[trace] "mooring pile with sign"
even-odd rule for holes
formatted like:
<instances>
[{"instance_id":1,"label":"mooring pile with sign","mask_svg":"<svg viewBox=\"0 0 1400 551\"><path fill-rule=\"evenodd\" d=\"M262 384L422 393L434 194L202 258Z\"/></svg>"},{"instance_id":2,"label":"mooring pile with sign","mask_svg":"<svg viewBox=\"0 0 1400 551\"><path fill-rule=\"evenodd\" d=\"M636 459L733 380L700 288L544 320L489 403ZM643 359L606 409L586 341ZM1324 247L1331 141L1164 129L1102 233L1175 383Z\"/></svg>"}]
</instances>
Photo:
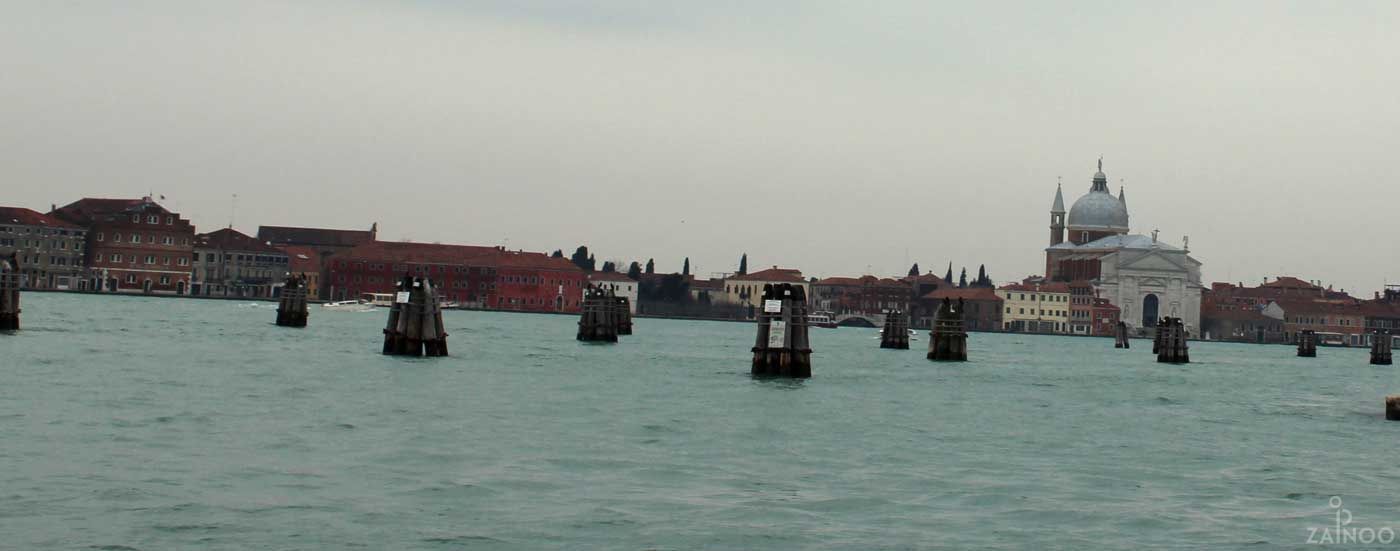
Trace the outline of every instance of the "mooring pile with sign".
<instances>
[{"instance_id":1,"label":"mooring pile with sign","mask_svg":"<svg viewBox=\"0 0 1400 551\"><path fill-rule=\"evenodd\" d=\"M280 292L279 305L277 310L276 325L290 327L306 327L308 318L307 287L305 274L297 276L288 276Z\"/></svg>"},{"instance_id":2,"label":"mooring pile with sign","mask_svg":"<svg viewBox=\"0 0 1400 551\"><path fill-rule=\"evenodd\" d=\"M788 284L766 284L763 290L763 312L759 315L756 343L753 349L752 375L763 376L811 377L811 373L805 291L802 287Z\"/></svg>"},{"instance_id":3,"label":"mooring pile with sign","mask_svg":"<svg viewBox=\"0 0 1400 551\"><path fill-rule=\"evenodd\" d=\"M618 341L620 318L619 307L626 309L626 306L620 304L611 288L590 285L586 290L581 306L581 312L576 339L585 342L597 342L614 343ZM627 325L627 334L631 333L630 314Z\"/></svg>"},{"instance_id":4,"label":"mooring pile with sign","mask_svg":"<svg viewBox=\"0 0 1400 551\"><path fill-rule=\"evenodd\" d=\"M18 254L14 253L8 259L0 258L0 330L12 331L20 329L19 321L20 278Z\"/></svg>"},{"instance_id":5,"label":"mooring pile with sign","mask_svg":"<svg viewBox=\"0 0 1400 551\"><path fill-rule=\"evenodd\" d=\"M390 309L388 322L384 331L383 355L428 356L448 356L448 351L441 311L436 292L429 280L405 275L398 283L394 302Z\"/></svg>"}]
</instances>

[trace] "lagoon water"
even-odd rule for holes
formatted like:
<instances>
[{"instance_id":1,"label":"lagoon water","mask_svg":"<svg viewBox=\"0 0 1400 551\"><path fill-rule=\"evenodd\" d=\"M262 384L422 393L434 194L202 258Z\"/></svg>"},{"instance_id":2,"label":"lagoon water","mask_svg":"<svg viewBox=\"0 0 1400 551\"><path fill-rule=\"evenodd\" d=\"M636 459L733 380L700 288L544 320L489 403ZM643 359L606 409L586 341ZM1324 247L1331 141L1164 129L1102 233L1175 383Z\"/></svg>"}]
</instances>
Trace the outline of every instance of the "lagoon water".
<instances>
[{"instance_id":1,"label":"lagoon water","mask_svg":"<svg viewBox=\"0 0 1400 551\"><path fill-rule=\"evenodd\" d=\"M274 327L274 304L26 293L21 332L0 336L0 549L789 549L1305 547L1311 527L1332 526L1331 496L1340 496L1356 527L1400 529L1400 472L1394 459L1400 424L1383 421L1383 395L1400 390L1396 368L1369 366L1363 350L1320 349L1318 359L1297 359L1290 347L1193 343L1191 365L1155 364L1146 340L1123 352L1104 339L974 333L965 365L925 361L926 334L907 351L879 350L873 329L812 330L814 378L804 381L756 380L748 376L751 324L638 319L634 335L613 346L577 344L573 316L448 311L450 359L400 359L378 355L384 313L336 313L314 308L306 330Z\"/></svg>"}]
</instances>

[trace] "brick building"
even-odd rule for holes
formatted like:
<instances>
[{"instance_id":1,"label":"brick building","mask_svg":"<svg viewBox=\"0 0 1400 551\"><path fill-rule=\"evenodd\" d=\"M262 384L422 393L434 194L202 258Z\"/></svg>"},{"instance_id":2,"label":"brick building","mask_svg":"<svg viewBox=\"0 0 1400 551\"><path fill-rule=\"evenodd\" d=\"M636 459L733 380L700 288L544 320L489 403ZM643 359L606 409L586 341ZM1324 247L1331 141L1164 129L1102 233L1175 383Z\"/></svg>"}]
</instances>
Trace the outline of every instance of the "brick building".
<instances>
[{"instance_id":1,"label":"brick building","mask_svg":"<svg viewBox=\"0 0 1400 551\"><path fill-rule=\"evenodd\" d=\"M350 249L337 251L334 257L325 261L329 267L328 274L321 282L332 300L355 299L366 293L393 293L398 280L406 274L431 279L438 288L440 297L470 307L484 308L495 291L497 268L493 258L499 249L491 247L376 241L369 241Z\"/></svg>"},{"instance_id":2,"label":"brick building","mask_svg":"<svg viewBox=\"0 0 1400 551\"><path fill-rule=\"evenodd\" d=\"M554 257L541 253L499 250L491 259L497 267L496 290L491 308L501 310L544 312L578 312L587 280L585 272L567 259Z\"/></svg>"},{"instance_id":3,"label":"brick building","mask_svg":"<svg viewBox=\"0 0 1400 551\"><path fill-rule=\"evenodd\" d=\"M915 320L915 325L924 328L931 327L933 315L945 297L954 303L961 299L964 303L964 326L967 331L1001 331L1004 325L1003 318L1004 301L994 288L988 287L971 287L961 288L947 286L926 294L917 301L922 304L918 311L928 313L921 315L921 319Z\"/></svg>"},{"instance_id":4,"label":"brick building","mask_svg":"<svg viewBox=\"0 0 1400 551\"><path fill-rule=\"evenodd\" d=\"M814 310L829 312L839 315L880 316L891 310L897 309L907 312L913 296L911 283L899 280L866 275L858 278L840 277L832 277L823 279L811 284L811 294L809 302Z\"/></svg>"},{"instance_id":5,"label":"brick building","mask_svg":"<svg viewBox=\"0 0 1400 551\"><path fill-rule=\"evenodd\" d=\"M271 297L276 294L275 289L281 286L288 271L289 258L286 253L228 227L209 233L196 235L194 245L191 291L196 296Z\"/></svg>"},{"instance_id":6,"label":"brick building","mask_svg":"<svg viewBox=\"0 0 1400 551\"><path fill-rule=\"evenodd\" d=\"M307 293L309 297L320 297L320 283L322 263L320 254L312 247L296 245L282 245L273 247L284 253L288 259L288 273L306 276Z\"/></svg>"},{"instance_id":7,"label":"brick building","mask_svg":"<svg viewBox=\"0 0 1400 551\"><path fill-rule=\"evenodd\" d=\"M1107 299L1103 298L1093 298L1091 302L1090 313L1092 321L1092 329L1091 334L1100 336L1115 335L1117 325L1120 320L1121 310Z\"/></svg>"},{"instance_id":8,"label":"brick building","mask_svg":"<svg viewBox=\"0 0 1400 551\"><path fill-rule=\"evenodd\" d=\"M86 229L85 261L95 282L100 281L100 287L105 291L171 294L185 294L189 291L195 227L187 220L161 206L150 197L138 199L105 199L85 198L55 210L49 214Z\"/></svg>"},{"instance_id":9,"label":"brick building","mask_svg":"<svg viewBox=\"0 0 1400 551\"><path fill-rule=\"evenodd\" d=\"M18 256L21 286L25 288L65 290L69 289L86 290L90 283L85 278L84 248L86 237L86 229L56 217L43 214L26 208L12 207L0 207L0 257Z\"/></svg>"},{"instance_id":10,"label":"brick building","mask_svg":"<svg viewBox=\"0 0 1400 551\"><path fill-rule=\"evenodd\" d=\"M369 230L347 230L303 227L259 226L257 240L279 248L291 246L302 247L315 253L314 255L304 254L309 257L315 257L320 263L318 280L320 284L318 297L324 299L346 296L344 289L337 289L330 277L331 261L338 255L360 246L377 240L377 223L373 223ZM348 293L353 297L354 293Z\"/></svg>"}]
</instances>

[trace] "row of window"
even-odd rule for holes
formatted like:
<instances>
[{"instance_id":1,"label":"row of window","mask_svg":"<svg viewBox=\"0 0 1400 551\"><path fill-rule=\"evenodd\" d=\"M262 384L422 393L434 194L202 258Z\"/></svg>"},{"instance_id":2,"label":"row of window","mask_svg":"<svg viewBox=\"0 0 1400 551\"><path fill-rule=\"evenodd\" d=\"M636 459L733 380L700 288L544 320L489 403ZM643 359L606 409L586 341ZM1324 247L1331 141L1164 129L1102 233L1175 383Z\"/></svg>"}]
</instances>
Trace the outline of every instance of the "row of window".
<instances>
[{"instance_id":1,"label":"row of window","mask_svg":"<svg viewBox=\"0 0 1400 551\"><path fill-rule=\"evenodd\" d=\"M163 275L159 277L159 285L167 286L171 284L171 277L168 275ZM125 279L125 283L130 284L137 284L137 275L133 273L128 273ZM145 279L145 284L151 284L153 280L149 279Z\"/></svg>"},{"instance_id":2,"label":"row of window","mask_svg":"<svg viewBox=\"0 0 1400 551\"><path fill-rule=\"evenodd\" d=\"M161 220L161 215L151 214L146 216L146 223L153 225L159 225ZM132 222L136 224L140 224L142 220L142 216L139 212L132 215ZM173 215L165 215L165 225L173 225L175 218Z\"/></svg>"},{"instance_id":3,"label":"row of window","mask_svg":"<svg viewBox=\"0 0 1400 551\"><path fill-rule=\"evenodd\" d=\"M1037 309L1032 308L1029 315L1033 315L1065 317L1066 316L1066 312L1062 310L1051 310L1039 309L1037 314ZM1020 315L1027 315L1026 308L1018 308ZM1006 314L1012 314L1012 307L1006 307Z\"/></svg>"},{"instance_id":4,"label":"row of window","mask_svg":"<svg viewBox=\"0 0 1400 551\"><path fill-rule=\"evenodd\" d=\"M1045 294L1041 295L1039 300L1047 302L1067 302L1068 297L1062 295ZM1026 293L1019 293L1019 299L1014 299L1024 301L1028 299ZM1013 293L1009 292L1005 292L1005 299L1009 300L1013 300ZM1029 300L1032 301L1037 301L1037 294L1031 293Z\"/></svg>"},{"instance_id":5,"label":"row of window","mask_svg":"<svg viewBox=\"0 0 1400 551\"><path fill-rule=\"evenodd\" d=\"M288 258L284 256L268 255L251 255L227 253L223 255L224 262L248 262L267 263L284 264L288 263ZM217 263L219 255L215 253L204 253L204 261L207 263ZM193 257L197 263L200 259L200 253L196 252Z\"/></svg>"},{"instance_id":6,"label":"row of window","mask_svg":"<svg viewBox=\"0 0 1400 551\"><path fill-rule=\"evenodd\" d=\"M113 253L106 257L109 263L121 263L125 260L132 264L138 264L138 255L124 255L121 253ZM144 264L153 265L157 264L157 257L153 255L147 255L144 260ZM189 266L190 262L188 258L182 257L176 258L176 264L180 266ZM172 265L171 257L165 256L160 258L160 263L167 266ZM104 261L104 255L100 253L94 256L94 263L100 263Z\"/></svg>"},{"instance_id":7,"label":"row of window","mask_svg":"<svg viewBox=\"0 0 1400 551\"><path fill-rule=\"evenodd\" d=\"M39 228L35 233L35 228L29 227L22 227L22 232L11 226L0 226L0 233L14 233L31 234L36 233L39 235L70 235L70 230L52 229ZM71 235L78 236L83 236L85 231L79 230L72 230Z\"/></svg>"},{"instance_id":8,"label":"row of window","mask_svg":"<svg viewBox=\"0 0 1400 551\"><path fill-rule=\"evenodd\" d=\"M0 246L11 247L22 247L34 249L38 249L43 247L44 242L40 240L26 240L22 239L17 241L11 238L0 238ZM48 250L68 250L68 241L64 240L52 240L48 242ZM82 242L76 240L73 245L73 250L78 251L82 250Z\"/></svg>"},{"instance_id":9,"label":"row of window","mask_svg":"<svg viewBox=\"0 0 1400 551\"><path fill-rule=\"evenodd\" d=\"M45 255L20 255L20 263L36 265L41 264ZM48 265L53 266L65 266L69 265L69 258L60 256L48 256ZM78 262L71 263L76 266L81 264Z\"/></svg>"},{"instance_id":10,"label":"row of window","mask_svg":"<svg viewBox=\"0 0 1400 551\"><path fill-rule=\"evenodd\" d=\"M138 244L143 242L141 234L131 234L128 242ZM167 245L174 245L174 240L171 236L165 235L160 240L160 244ZM123 235L119 233L114 233L112 239L114 243L119 243L123 242ZM157 244L157 237L154 235L148 235L144 242L150 244ZM98 232L95 236L95 241L102 242L106 239L103 232ZM185 236L182 240L182 245L189 246L189 238Z\"/></svg>"}]
</instances>

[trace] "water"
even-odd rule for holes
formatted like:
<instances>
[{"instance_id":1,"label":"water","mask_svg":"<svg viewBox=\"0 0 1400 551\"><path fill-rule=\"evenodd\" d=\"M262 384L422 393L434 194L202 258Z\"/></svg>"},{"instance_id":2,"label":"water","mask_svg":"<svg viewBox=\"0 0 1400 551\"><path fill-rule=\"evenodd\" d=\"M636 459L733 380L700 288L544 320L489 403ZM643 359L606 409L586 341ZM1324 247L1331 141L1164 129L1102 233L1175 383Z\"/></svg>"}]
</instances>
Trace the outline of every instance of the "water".
<instances>
[{"instance_id":1,"label":"water","mask_svg":"<svg viewBox=\"0 0 1400 551\"><path fill-rule=\"evenodd\" d=\"M1121 352L1108 340L974 333L967 364L937 364L924 360L925 334L907 351L879 350L874 329L813 330L814 378L805 381L755 380L747 375L752 324L637 319L635 335L614 346L577 344L572 316L447 312L452 358L385 358L377 354L384 313L313 312L306 330L274 327L274 304L28 293L24 298L23 331L0 340L0 549L784 549L1304 547L1311 527L1331 526L1330 496L1341 496L1357 527L1399 527L1400 474L1394 460L1400 424L1383 421L1383 395L1400 390L1395 368L1369 366L1363 350L1320 349L1318 359L1296 359L1292 348L1193 343L1193 365L1157 365L1145 340Z\"/></svg>"}]
</instances>

